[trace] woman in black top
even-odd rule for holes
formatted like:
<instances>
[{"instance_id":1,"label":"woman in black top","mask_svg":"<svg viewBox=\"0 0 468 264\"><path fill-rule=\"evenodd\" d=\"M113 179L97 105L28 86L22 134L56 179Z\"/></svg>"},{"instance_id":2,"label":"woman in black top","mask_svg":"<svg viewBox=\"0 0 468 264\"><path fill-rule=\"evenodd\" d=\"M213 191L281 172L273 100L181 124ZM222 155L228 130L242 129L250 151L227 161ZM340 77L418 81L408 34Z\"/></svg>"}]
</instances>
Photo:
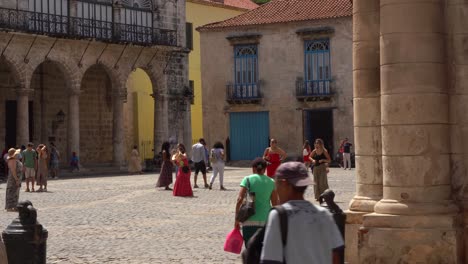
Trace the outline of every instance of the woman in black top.
<instances>
[{"instance_id":1,"label":"woman in black top","mask_svg":"<svg viewBox=\"0 0 468 264\"><path fill-rule=\"evenodd\" d=\"M325 190L329 188L328 184L327 173L327 163L331 163L331 159L328 152L324 147L324 143L322 139L316 139L314 143L314 149L310 155L310 159L314 165L313 172L314 182L315 180L314 191L315 198L318 202L320 196Z\"/></svg>"}]
</instances>

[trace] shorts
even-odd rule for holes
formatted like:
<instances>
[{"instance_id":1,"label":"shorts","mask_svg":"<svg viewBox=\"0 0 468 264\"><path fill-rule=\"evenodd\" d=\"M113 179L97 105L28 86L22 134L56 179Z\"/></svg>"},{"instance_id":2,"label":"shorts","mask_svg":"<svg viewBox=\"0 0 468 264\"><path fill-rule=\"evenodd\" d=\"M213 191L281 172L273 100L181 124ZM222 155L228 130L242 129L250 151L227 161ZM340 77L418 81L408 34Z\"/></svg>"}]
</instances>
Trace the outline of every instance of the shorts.
<instances>
[{"instance_id":1,"label":"shorts","mask_svg":"<svg viewBox=\"0 0 468 264\"><path fill-rule=\"evenodd\" d=\"M34 178L36 173L35 169L34 168L30 168L26 167L25 170L25 177L26 179L30 178Z\"/></svg>"},{"instance_id":2,"label":"shorts","mask_svg":"<svg viewBox=\"0 0 468 264\"><path fill-rule=\"evenodd\" d=\"M194 164L195 170L195 174L197 175L201 170L202 174L206 174L206 165L204 161L201 161Z\"/></svg>"}]
</instances>

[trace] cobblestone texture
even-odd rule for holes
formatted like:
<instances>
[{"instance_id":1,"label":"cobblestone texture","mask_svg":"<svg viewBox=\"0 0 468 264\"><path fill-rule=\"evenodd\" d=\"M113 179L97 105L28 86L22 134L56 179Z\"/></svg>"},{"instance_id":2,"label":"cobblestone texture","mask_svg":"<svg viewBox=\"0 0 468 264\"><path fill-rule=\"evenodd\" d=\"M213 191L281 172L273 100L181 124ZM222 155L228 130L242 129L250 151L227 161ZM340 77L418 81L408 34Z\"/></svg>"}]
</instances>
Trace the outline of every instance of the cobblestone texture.
<instances>
[{"instance_id":1,"label":"cobblestone texture","mask_svg":"<svg viewBox=\"0 0 468 264\"><path fill-rule=\"evenodd\" d=\"M213 190L201 189L194 189L194 198L173 197L171 192L153 188L159 174L147 174L141 175L94 177L53 180L49 181L49 193L24 193L24 183L19 199L30 199L38 212L38 220L49 230L48 249L48 263L76 264L81 263L201 263L241 263L239 255L223 252L223 245L226 234L232 229L233 224L235 201L238 191L238 185L243 176L250 174L250 169L227 167L225 175L225 185L228 191L220 191L218 181L215 182ZM332 168L329 175L329 184L336 194L336 200L341 208L346 209L355 191L354 171L347 171ZM18 214L1 211L0 216L0 227L2 231ZM0 188L0 200L3 208L5 193L5 183ZM306 195L308 199L313 200L313 192L311 188Z\"/></svg>"}]
</instances>

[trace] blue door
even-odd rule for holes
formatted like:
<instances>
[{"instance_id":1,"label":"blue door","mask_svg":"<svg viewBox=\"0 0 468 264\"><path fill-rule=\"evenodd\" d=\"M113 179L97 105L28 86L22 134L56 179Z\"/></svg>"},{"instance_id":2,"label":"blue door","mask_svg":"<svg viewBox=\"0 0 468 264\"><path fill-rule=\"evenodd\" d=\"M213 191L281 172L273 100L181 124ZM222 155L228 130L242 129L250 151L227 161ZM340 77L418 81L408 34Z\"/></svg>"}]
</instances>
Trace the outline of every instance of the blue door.
<instances>
[{"instance_id":1,"label":"blue door","mask_svg":"<svg viewBox=\"0 0 468 264\"><path fill-rule=\"evenodd\" d=\"M268 147L269 133L269 116L268 112L241 112L237 113L230 113L230 154L231 160L252 160L256 157L261 157L266 147Z\"/></svg>"}]
</instances>

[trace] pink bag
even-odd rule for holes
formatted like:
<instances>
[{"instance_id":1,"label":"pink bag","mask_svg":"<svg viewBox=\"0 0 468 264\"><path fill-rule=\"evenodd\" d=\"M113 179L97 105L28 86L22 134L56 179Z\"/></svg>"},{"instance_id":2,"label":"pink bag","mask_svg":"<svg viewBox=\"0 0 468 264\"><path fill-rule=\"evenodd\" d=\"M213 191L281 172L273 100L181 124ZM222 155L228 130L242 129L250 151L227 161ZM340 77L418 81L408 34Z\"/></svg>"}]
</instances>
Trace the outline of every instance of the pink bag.
<instances>
[{"instance_id":1,"label":"pink bag","mask_svg":"<svg viewBox=\"0 0 468 264\"><path fill-rule=\"evenodd\" d=\"M231 253L240 254L242 249L243 243L244 241L239 229L234 228L226 237L225 243L224 246L224 251L231 252Z\"/></svg>"}]
</instances>

